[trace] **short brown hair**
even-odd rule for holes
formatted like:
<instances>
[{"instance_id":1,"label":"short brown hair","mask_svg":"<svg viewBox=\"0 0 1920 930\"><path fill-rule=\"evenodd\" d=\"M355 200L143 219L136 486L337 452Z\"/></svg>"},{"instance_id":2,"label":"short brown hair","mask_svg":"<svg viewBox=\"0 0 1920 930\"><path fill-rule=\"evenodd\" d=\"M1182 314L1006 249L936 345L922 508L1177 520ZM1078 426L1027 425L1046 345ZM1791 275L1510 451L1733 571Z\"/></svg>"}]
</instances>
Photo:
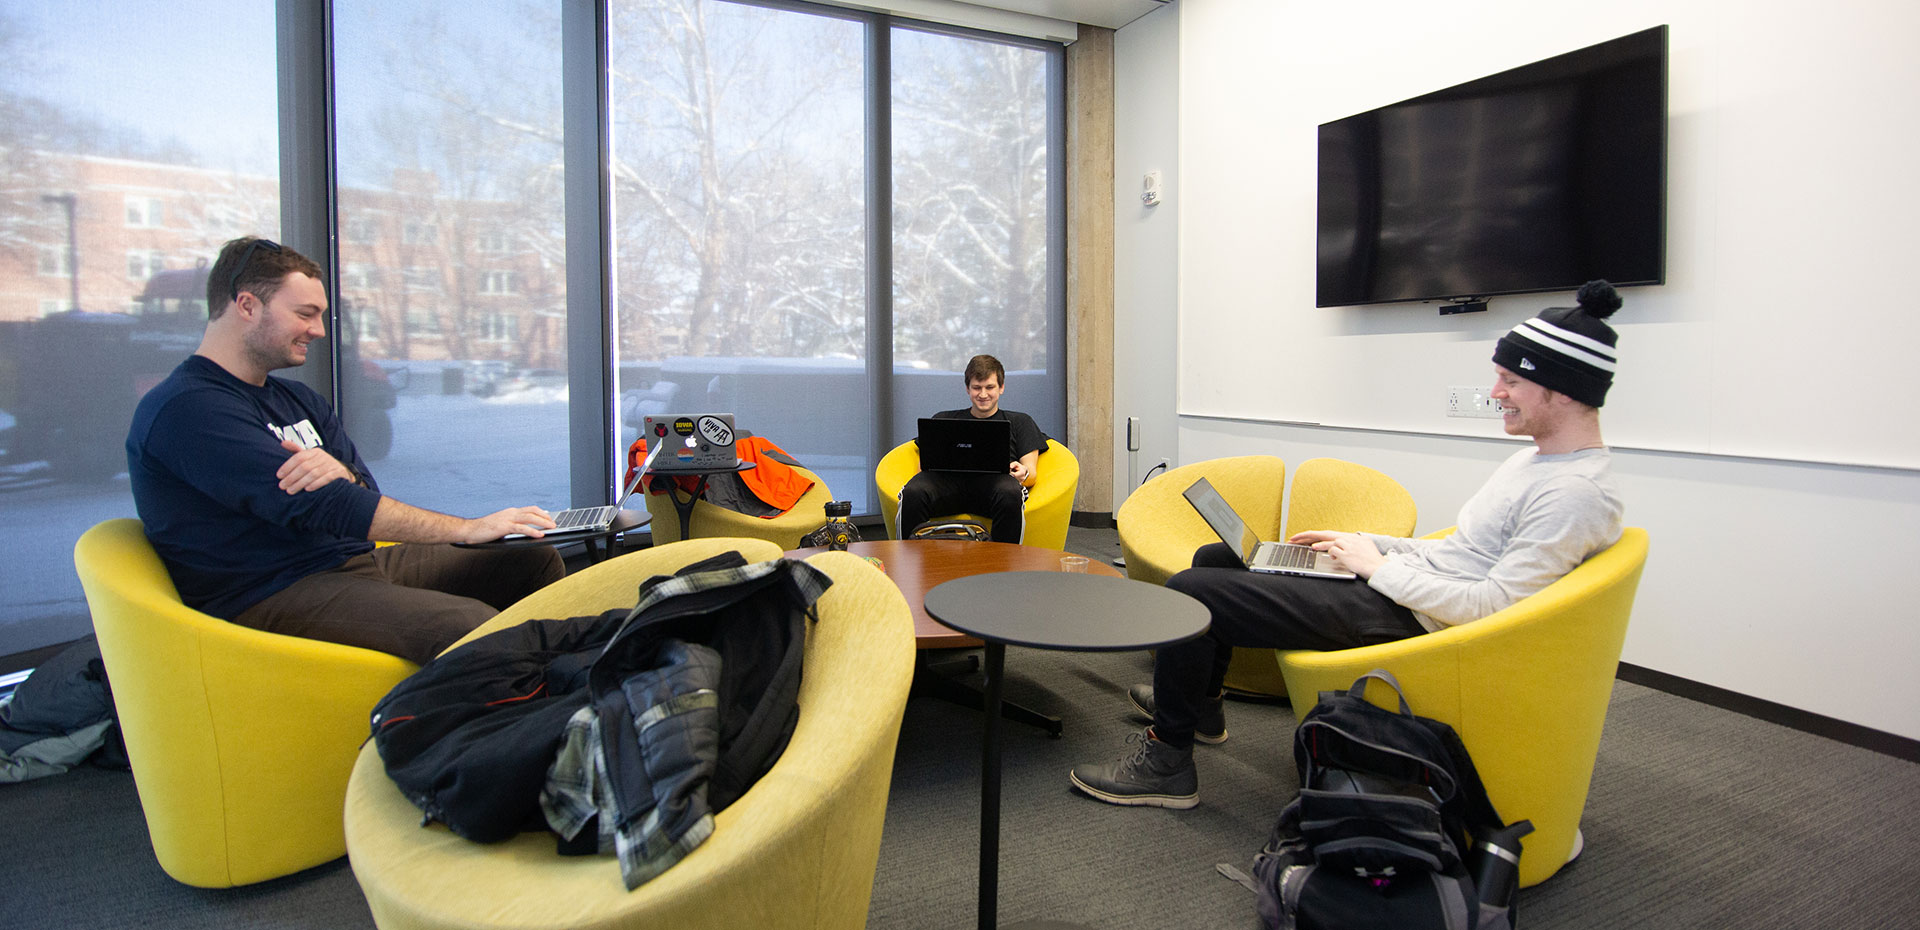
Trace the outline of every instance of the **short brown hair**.
<instances>
[{"instance_id":1,"label":"short brown hair","mask_svg":"<svg viewBox=\"0 0 1920 930\"><path fill-rule=\"evenodd\" d=\"M299 272L319 281L323 274L317 263L294 250L256 236L244 236L226 242L208 273L206 290L209 320L217 319L242 290L251 292L263 303L270 302L287 274Z\"/></svg>"},{"instance_id":2,"label":"short brown hair","mask_svg":"<svg viewBox=\"0 0 1920 930\"><path fill-rule=\"evenodd\" d=\"M972 357L963 371L964 382L970 386L973 382L986 379L988 375L993 375L1001 388L1006 384L1005 370L1000 361L991 355L982 354Z\"/></svg>"}]
</instances>

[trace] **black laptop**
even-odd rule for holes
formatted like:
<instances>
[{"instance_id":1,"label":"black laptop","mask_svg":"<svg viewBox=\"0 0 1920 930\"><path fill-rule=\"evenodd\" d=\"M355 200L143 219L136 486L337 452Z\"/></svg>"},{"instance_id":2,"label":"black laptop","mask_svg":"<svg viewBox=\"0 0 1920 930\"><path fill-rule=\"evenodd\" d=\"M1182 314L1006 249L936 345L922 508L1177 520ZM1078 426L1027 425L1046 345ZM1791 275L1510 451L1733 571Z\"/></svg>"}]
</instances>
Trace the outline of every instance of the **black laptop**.
<instances>
[{"instance_id":1,"label":"black laptop","mask_svg":"<svg viewBox=\"0 0 1920 930\"><path fill-rule=\"evenodd\" d=\"M922 471L1007 474L1009 468L1011 443L1010 424L1006 420L969 418L921 418L918 422L918 439Z\"/></svg>"}]
</instances>

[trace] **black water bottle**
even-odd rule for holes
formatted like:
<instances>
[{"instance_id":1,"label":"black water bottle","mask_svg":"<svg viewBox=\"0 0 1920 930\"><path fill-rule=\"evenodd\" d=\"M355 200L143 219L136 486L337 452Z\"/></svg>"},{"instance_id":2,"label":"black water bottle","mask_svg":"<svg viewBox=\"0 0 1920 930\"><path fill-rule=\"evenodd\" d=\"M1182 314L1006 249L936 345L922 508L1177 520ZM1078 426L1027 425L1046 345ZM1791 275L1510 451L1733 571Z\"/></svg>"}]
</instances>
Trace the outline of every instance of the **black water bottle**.
<instances>
[{"instance_id":1,"label":"black water bottle","mask_svg":"<svg viewBox=\"0 0 1920 930\"><path fill-rule=\"evenodd\" d=\"M825 504L827 544L830 551L846 551L852 541L858 541L858 537L849 520L851 505L851 501L832 501Z\"/></svg>"},{"instance_id":2,"label":"black water bottle","mask_svg":"<svg viewBox=\"0 0 1920 930\"><path fill-rule=\"evenodd\" d=\"M1520 839L1535 829L1529 820L1522 820L1506 827L1488 832L1486 836L1479 838L1474 850L1476 858L1473 867L1473 878L1480 902L1484 905L1504 910L1510 906L1517 883L1517 873L1522 847Z\"/></svg>"}]
</instances>

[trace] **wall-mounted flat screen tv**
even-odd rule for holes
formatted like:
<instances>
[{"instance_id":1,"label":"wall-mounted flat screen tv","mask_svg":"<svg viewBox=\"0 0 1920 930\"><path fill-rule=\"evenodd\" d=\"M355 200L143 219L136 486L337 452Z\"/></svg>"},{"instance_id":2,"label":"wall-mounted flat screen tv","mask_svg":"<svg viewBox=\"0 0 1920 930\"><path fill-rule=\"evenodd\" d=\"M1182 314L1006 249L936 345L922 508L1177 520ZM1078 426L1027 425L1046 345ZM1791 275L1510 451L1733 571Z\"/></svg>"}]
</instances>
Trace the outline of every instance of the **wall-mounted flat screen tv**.
<instances>
[{"instance_id":1,"label":"wall-mounted flat screen tv","mask_svg":"<svg viewBox=\"0 0 1920 930\"><path fill-rule=\"evenodd\" d=\"M1574 289L1591 279L1604 278L1619 286L1664 283L1667 29L1663 25L1319 126L1318 142L1317 307L1408 301L1465 300L1508 294Z\"/></svg>"}]
</instances>

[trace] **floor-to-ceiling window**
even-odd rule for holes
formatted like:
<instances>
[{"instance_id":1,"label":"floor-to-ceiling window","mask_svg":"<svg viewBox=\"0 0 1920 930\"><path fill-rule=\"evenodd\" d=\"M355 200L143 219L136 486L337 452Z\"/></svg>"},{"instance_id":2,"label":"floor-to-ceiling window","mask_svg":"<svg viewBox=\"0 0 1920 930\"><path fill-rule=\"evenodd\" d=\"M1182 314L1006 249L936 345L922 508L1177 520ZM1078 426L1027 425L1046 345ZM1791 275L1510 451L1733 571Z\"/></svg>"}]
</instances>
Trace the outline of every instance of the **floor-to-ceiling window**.
<instances>
[{"instance_id":1,"label":"floor-to-ceiling window","mask_svg":"<svg viewBox=\"0 0 1920 930\"><path fill-rule=\"evenodd\" d=\"M9 525L36 527L40 537L14 536L0 562L0 656L77 638L91 629L71 560L71 542L99 519L133 514L121 448L133 402L195 348L205 317L205 269L224 240L244 234L300 237L333 274L332 368L301 376L336 397L342 418L388 493L418 505L470 516L516 503L578 504L605 491L577 465L617 460L646 412L723 411L782 445L868 514L875 454L911 435L913 417L964 404L958 370L976 352L997 354L1010 368L1008 406L1031 412L1056 437L1065 429L1058 193L1060 47L785 0L607 0L593 11L586 2L255 0L44 0L0 8L0 509ZM605 39L581 55L579 17L592 11ZM583 99L604 119L605 147L578 123ZM289 46L326 72L290 81ZM604 365L608 390L581 391L581 372ZM312 144L304 117L319 111L331 134ZM597 208L581 208L580 187L605 182ZM293 185L329 173L324 199ZM307 14L301 25L275 21L275 11ZM585 279L605 281L604 301L579 283ZM282 203L282 138L291 182Z\"/></svg>"},{"instance_id":2,"label":"floor-to-ceiling window","mask_svg":"<svg viewBox=\"0 0 1920 930\"><path fill-rule=\"evenodd\" d=\"M0 551L0 656L83 637L92 629L72 560L73 543L86 528L104 519L133 515L123 451L128 422L136 400L195 349L206 319L204 270L225 240L244 234L279 236L280 198L274 7L256 0L200 0L189 9L168 0L49 0L0 4L0 301L0 513L10 530Z\"/></svg>"},{"instance_id":3,"label":"floor-to-ceiling window","mask_svg":"<svg viewBox=\"0 0 1920 930\"><path fill-rule=\"evenodd\" d=\"M769 438L821 475L839 497L858 496L867 449L866 288L864 170L865 24L858 20L713 0L615 0L611 15L614 298L623 442L632 440L646 414L732 411L738 427Z\"/></svg>"},{"instance_id":4,"label":"floor-to-ceiling window","mask_svg":"<svg viewBox=\"0 0 1920 930\"><path fill-rule=\"evenodd\" d=\"M1059 50L952 29L933 32L889 19L808 5L720 0L615 0L611 14L614 300L623 446L647 413L733 411L741 428L769 437L819 474L858 513L873 512L871 476L879 446L911 437L913 418L966 404L959 372L975 353L996 354L1011 371L1009 405L1032 412L1052 434L1062 432L1063 365L1055 347L1060 309L1049 229L1051 77L1060 64ZM875 203L870 181L877 170L892 178L890 197ZM883 294L868 286L877 260L893 269ZM886 397L893 416L875 420L875 392ZM876 326L893 337L877 348L869 337Z\"/></svg>"},{"instance_id":5,"label":"floor-to-ceiling window","mask_svg":"<svg viewBox=\"0 0 1920 930\"><path fill-rule=\"evenodd\" d=\"M339 366L343 421L388 494L417 506L468 516L526 503L557 507L569 505L565 240L560 13L556 5L504 0L337 0L333 3L338 247Z\"/></svg>"},{"instance_id":6,"label":"floor-to-ceiling window","mask_svg":"<svg viewBox=\"0 0 1920 930\"><path fill-rule=\"evenodd\" d=\"M1009 371L1002 406L1028 412L1052 435L1063 440L1064 360L1058 357L1061 319L1050 230L1057 104L1048 93L1060 60L1045 47L901 26L892 35L893 308L894 412L900 439L909 436L914 417L966 405L960 372L973 354L994 354Z\"/></svg>"}]
</instances>

